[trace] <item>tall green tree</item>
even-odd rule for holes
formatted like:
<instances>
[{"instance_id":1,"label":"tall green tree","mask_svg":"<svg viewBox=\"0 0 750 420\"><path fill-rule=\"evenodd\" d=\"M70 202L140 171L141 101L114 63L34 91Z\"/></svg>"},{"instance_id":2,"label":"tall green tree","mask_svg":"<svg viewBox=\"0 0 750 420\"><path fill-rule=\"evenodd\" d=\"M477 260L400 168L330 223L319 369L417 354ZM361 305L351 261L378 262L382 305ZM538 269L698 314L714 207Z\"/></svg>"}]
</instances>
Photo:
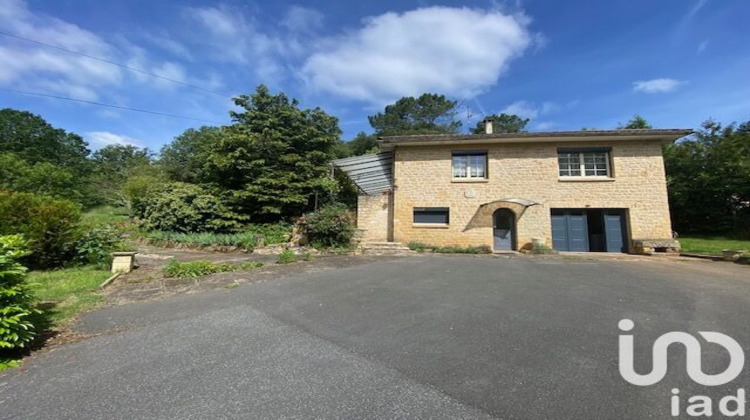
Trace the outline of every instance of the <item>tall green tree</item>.
<instances>
[{"instance_id":1,"label":"tall green tree","mask_svg":"<svg viewBox=\"0 0 750 420\"><path fill-rule=\"evenodd\" d=\"M171 180L180 182L199 183L201 179L208 152L217 144L222 135L222 127L204 126L197 129L188 129L178 136L161 150L159 162Z\"/></svg>"},{"instance_id":2,"label":"tall green tree","mask_svg":"<svg viewBox=\"0 0 750 420\"><path fill-rule=\"evenodd\" d=\"M530 120L519 117L518 115L501 113L502 114L494 114L489 116L483 120L478 122L472 130L473 134L481 134L485 133L485 120L490 119L493 124L493 133L512 133L523 132Z\"/></svg>"},{"instance_id":3,"label":"tall green tree","mask_svg":"<svg viewBox=\"0 0 750 420\"><path fill-rule=\"evenodd\" d=\"M674 227L679 232L724 233L744 237L750 237L750 121L737 126L733 124L726 127L712 120L702 123L702 128L693 137L664 147L664 156L668 182L668 189Z\"/></svg>"},{"instance_id":4,"label":"tall green tree","mask_svg":"<svg viewBox=\"0 0 750 420\"><path fill-rule=\"evenodd\" d=\"M114 144L103 147L92 154L93 172L91 179L92 194L98 194L98 202L111 204L119 206L128 207L130 203L124 190L125 181L129 178L139 176L158 176L160 170L153 165L153 153L146 148L139 148L135 146Z\"/></svg>"},{"instance_id":5,"label":"tall green tree","mask_svg":"<svg viewBox=\"0 0 750 420\"><path fill-rule=\"evenodd\" d=\"M0 111L0 152L12 153L30 163L46 162L70 169L77 174L83 174L89 168L87 158L90 153L88 145L80 136L52 126L39 116L28 112L5 108Z\"/></svg>"},{"instance_id":6,"label":"tall green tree","mask_svg":"<svg viewBox=\"0 0 750 420\"><path fill-rule=\"evenodd\" d=\"M378 153L380 150L377 141L377 137L374 135L369 135L364 132L359 132L355 137L355 138L348 142L351 151L354 156L359 156L371 153Z\"/></svg>"},{"instance_id":7,"label":"tall green tree","mask_svg":"<svg viewBox=\"0 0 750 420\"><path fill-rule=\"evenodd\" d=\"M329 115L319 108L301 109L297 100L288 98L284 93L272 95L266 86L260 85L253 95L242 95L235 99L235 104L244 110L230 113L235 124L230 126L208 153L205 169L206 180L222 192L234 208L253 217L255 221L268 221L301 214L315 206L316 197L320 201L332 194L336 186L329 176L333 148L337 143L341 134L337 118Z\"/></svg>"},{"instance_id":8,"label":"tall green tree","mask_svg":"<svg viewBox=\"0 0 750 420\"><path fill-rule=\"evenodd\" d=\"M377 136L386 136L395 135L457 133L461 126L461 122L456 119L458 102L450 100L443 95L425 93L418 98L410 97L403 97L393 104L386 106L384 112L373 115L368 117L369 123L375 130Z\"/></svg>"},{"instance_id":9,"label":"tall green tree","mask_svg":"<svg viewBox=\"0 0 750 420\"><path fill-rule=\"evenodd\" d=\"M653 128L647 121L646 119L636 113L626 124L621 124L616 128L621 129L649 129Z\"/></svg>"},{"instance_id":10,"label":"tall green tree","mask_svg":"<svg viewBox=\"0 0 750 420\"><path fill-rule=\"evenodd\" d=\"M87 190L85 183L70 170L47 162L30 163L11 153L0 153L0 190L31 193L39 195L44 195L56 198L63 198L80 203L84 200Z\"/></svg>"}]
</instances>

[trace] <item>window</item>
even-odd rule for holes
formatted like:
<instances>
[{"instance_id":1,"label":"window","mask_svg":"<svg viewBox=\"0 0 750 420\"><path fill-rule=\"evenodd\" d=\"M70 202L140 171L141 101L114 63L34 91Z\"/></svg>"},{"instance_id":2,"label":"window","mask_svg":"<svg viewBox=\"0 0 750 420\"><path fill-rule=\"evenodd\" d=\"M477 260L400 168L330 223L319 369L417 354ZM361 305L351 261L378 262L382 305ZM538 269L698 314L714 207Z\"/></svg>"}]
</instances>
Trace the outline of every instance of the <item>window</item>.
<instances>
[{"instance_id":1,"label":"window","mask_svg":"<svg viewBox=\"0 0 750 420\"><path fill-rule=\"evenodd\" d=\"M485 179L487 176L486 166L487 166L487 152L454 152L452 155L452 174L453 178L466 179Z\"/></svg>"},{"instance_id":2,"label":"window","mask_svg":"<svg viewBox=\"0 0 750 420\"><path fill-rule=\"evenodd\" d=\"M610 177L609 148L592 148L590 149L578 149L574 150L568 149L558 149L559 177Z\"/></svg>"},{"instance_id":3,"label":"window","mask_svg":"<svg viewBox=\"0 0 750 420\"><path fill-rule=\"evenodd\" d=\"M413 209L413 224L438 224L449 225L449 208L437 207L417 207Z\"/></svg>"}]
</instances>

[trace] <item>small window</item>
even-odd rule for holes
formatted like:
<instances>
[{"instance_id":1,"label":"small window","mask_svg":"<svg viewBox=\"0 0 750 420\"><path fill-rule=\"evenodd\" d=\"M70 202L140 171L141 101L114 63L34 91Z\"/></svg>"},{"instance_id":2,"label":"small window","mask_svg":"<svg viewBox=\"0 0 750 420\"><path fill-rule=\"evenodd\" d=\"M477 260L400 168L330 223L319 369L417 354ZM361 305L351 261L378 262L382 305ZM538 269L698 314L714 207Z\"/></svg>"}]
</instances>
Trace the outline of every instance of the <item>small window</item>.
<instances>
[{"instance_id":1,"label":"small window","mask_svg":"<svg viewBox=\"0 0 750 420\"><path fill-rule=\"evenodd\" d=\"M449 208L435 207L418 207L413 209L413 224L440 224L449 225Z\"/></svg>"},{"instance_id":2,"label":"small window","mask_svg":"<svg viewBox=\"0 0 750 420\"><path fill-rule=\"evenodd\" d=\"M452 155L452 174L453 178L464 179L469 179L473 178L478 179L482 179L487 178L487 173L486 169L487 163L487 152L454 152Z\"/></svg>"},{"instance_id":3,"label":"small window","mask_svg":"<svg viewBox=\"0 0 750 420\"><path fill-rule=\"evenodd\" d=\"M559 177L611 177L609 151L609 149L595 149L582 149L578 150L558 149Z\"/></svg>"}]
</instances>

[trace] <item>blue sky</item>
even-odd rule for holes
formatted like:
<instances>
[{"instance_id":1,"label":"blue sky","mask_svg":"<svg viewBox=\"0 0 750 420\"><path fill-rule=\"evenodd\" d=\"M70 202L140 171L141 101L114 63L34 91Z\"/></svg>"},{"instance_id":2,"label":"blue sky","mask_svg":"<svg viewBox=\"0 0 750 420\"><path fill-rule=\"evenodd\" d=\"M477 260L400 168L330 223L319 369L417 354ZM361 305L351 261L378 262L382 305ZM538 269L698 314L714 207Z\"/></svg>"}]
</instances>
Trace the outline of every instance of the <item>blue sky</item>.
<instances>
[{"instance_id":1,"label":"blue sky","mask_svg":"<svg viewBox=\"0 0 750 420\"><path fill-rule=\"evenodd\" d=\"M366 118L400 97L428 92L442 93L460 102L463 125L472 126L487 113L510 112L531 118L530 130L613 128L638 112L658 127L696 127L709 116L724 123L750 120L750 29L746 23L750 2L738 0L606 1L485 1L447 2L407 1L347 2L211 1L71 0L42 1L0 0L0 31L117 62L217 93L213 94L23 40L0 35L0 106L37 112L54 125L81 134L96 148L113 143L135 144L157 151L185 129L207 123L13 93L3 89L16 89L179 115L226 124L233 94L251 93L260 82L300 100L304 107L319 106L339 118L344 140L352 138L358 131L371 131Z\"/></svg>"}]
</instances>

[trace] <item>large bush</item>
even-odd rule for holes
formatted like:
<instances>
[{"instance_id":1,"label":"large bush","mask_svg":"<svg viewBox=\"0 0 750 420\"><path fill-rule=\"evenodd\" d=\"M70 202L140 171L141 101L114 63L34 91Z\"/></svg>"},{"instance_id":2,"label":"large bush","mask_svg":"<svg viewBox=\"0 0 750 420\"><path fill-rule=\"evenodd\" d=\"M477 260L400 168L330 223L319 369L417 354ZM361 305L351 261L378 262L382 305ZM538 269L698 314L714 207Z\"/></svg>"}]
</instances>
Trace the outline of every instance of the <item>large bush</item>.
<instances>
[{"instance_id":1,"label":"large bush","mask_svg":"<svg viewBox=\"0 0 750 420\"><path fill-rule=\"evenodd\" d=\"M77 238L76 225L80 219L80 210L78 205L66 200L60 200L28 193L0 193L0 235L23 234L30 243L32 253L27 257L27 261L34 267L44 268L61 266L68 261L73 251L73 245Z\"/></svg>"},{"instance_id":2,"label":"large bush","mask_svg":"<svg viewBox=\"0 0 750 420\"><path fill-rule=\"evenodd\" d=\"M185 183L173 183L143 199L143 227L148 230L156 230L176 232L235 232L241 229L246 218L232 211L223 200L199 186Z\"/></svg>"},{"instance_id":3,"label":"large bush","mask_svg":"<svg viewBox=\"0 0 750 420\"><path fill-rule=\"evenodd\" d=\"M28 254L28 245L21 235L0 236L0 350L22 348L34 338L36 333L35 328L29 318L35 313L40 312L31 308L31 296L24 284L26 268L17 262L18 259Z\"/></svg>"},{"instance_id":4,"label":"large bush","mask_svg":"<svg viewBox=\"0 0 750 420\"><path fill-rule=\"evenodd\" d=\"M108 267L112 260L111 253L117 251L122 251L128 248L123 240L121 232L115 227L108 225L101 225L103 226L94 227L82 232L74 244L74 250L73 263L84 265L92 264L101 267Z\"/></svg>"},{"instance_id":5,"label":"large bush","mask_svg":"<svg viewBox=\"0 0 750 420\"><path fill-rule=\"evenodd\" d=\"M328 205L311 214L305 215L304 224L307 230L310 242L316 247L324 247L349 246L355 231L355 227L353 217L350 211L344 205Z\"/></svg>"}]
</instances>

